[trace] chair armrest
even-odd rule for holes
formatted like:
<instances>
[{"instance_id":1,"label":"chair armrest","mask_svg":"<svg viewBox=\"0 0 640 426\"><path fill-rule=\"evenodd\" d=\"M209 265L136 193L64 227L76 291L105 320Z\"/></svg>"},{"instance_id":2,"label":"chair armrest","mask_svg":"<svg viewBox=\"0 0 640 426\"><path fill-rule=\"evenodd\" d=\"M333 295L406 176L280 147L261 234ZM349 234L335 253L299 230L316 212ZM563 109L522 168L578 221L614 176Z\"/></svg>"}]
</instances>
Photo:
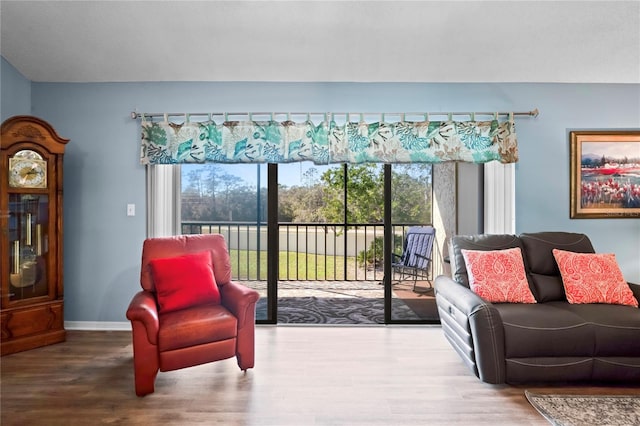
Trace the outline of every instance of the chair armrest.
<instances>
[{"instance_id":1,"label":"chair armrest","mask_svg":"<svg viewBox=\"0 0 640 426\"><path fill-rule=\"evenodd\" d=\"M255 305L259 298L259 293L255 290L233 281L231 281L221 286L220 285L221 303L238 318L238 328L244 327L246 321L251 321L251 325L255 323Z\"/></svg>"},{"instance_id":2,"label":"chair armrest","mask_svg":"<svg viewBox=\"0 0 640 426\"><path fill-rule=\"evenodd\" d=\"M505 382L505 374L504 331L500 314L492 304L485 301L471 290L447 276L441 275L436 278L434 284L437 305L443 330L447 338L468 366L483 382L496 384Z\"/></svg>"},{"instance_id":3,"label":"chair armrest","mask_svg":"<svg viewBox=\"0 0 640 426\"><path fill-rule=\"evenodd\" d=\"M135 294L129 305L126 314L126 316L131 322L138 321L144 325L149 343L157 346L157 339L159 328L158 312L155 298L152 292L142 290Z\"/></svg>"}]
</instances>

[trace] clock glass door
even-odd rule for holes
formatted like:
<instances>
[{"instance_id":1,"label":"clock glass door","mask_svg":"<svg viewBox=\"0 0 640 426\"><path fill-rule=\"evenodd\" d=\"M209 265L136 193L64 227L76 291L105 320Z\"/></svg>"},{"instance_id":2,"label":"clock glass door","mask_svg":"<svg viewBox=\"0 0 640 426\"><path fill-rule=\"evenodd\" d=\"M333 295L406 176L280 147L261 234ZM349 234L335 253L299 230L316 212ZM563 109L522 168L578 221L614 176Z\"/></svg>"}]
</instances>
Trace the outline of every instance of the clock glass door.
<instances>
[{"instance_id":1,"label":"clock glass door","mask_svg":"<svg viewBox=\"0 0 640 426\"><path fill-rule=\"evenodd\" d=\"M49 217L48 212L48 196L43 193L10 193L9 198L9 252L10 258L9 277L9 302L17 302L38 297L48 296L47 273Z\"/></svg>"}]
</instances>

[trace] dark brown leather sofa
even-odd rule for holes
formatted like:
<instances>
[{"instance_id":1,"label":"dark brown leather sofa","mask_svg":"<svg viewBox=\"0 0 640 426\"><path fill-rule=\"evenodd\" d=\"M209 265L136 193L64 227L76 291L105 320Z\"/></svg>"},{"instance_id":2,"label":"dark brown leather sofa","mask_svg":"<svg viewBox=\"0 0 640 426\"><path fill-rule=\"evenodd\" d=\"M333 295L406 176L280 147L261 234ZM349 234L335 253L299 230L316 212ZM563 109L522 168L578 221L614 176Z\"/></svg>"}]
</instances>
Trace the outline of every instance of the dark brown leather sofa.
<instances>
[{"instance_id":1,"label":"dark brown leather sofa","mask_svg":"<svg viewBox=\"0 0 640 426\"><path fill-rule=\"evenodd\" d=\"M640 383L640 309L631 306L600 304L570 304L566 299L560 273L552 253L552 248L583 253L593 253L594 249L588 237L583 234L560 232L540 232L517 235L493 235L453 236L450 245L451 277L442 275L435 279L436 302L445 336L467 365L483 382L492 383L574 382L579 381ZM500 250L515 247L521 248L530 288L538 304L490 303L483 300L470 289L462 249L479 250ZM640 301L640 285L630 284L635 297Z\"/></svg>"}]
</instances>

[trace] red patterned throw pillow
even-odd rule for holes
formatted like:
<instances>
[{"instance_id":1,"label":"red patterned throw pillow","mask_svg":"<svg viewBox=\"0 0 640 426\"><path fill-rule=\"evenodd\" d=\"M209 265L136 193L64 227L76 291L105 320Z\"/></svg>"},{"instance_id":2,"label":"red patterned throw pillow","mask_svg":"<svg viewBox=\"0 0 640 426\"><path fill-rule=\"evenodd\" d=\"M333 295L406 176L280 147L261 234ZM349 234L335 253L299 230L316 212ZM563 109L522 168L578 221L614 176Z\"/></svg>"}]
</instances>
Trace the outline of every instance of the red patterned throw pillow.
<instances>
[{"instance_id":1,"label":"red patterned throw pillow","mask_svg":"<svg viewBox=\"0 0 640 426\"><path fill-rule=\"evenodd\" d=\"M596 303L630 305L638 308L638 303L624 277L616 261L614 254L578 253L554 249L552 250L560 271L568 303L579 304Z\"/></svg>"},{"instance_id":2,"label":"red patterned throw pillow","mask_svg":"<svg viewBox=\"0 0 640 426\"><path fill-rule=\"evenodd\" d=\"M220 294L214 277L211 253L209 250L197 253L187 254L170 258L153 259L149 262L157 294L157 298L160 312L168 312L186 308L192 306L211 303L220 303Z\"/></svg>"},{"instance_id":3,"label":"red patterned throw pillow","mask_svg":"<svg viewBox=\"0 0 640 426\"><path fill-rule=\"evenodd\" d=\"M490 251L482 251L461 249L464 258L471 290L489 302L500 303L504 302L513 303L537 303L529 287L524 267L523 257L519 247L509 249Z\"/></svg>"}]
</instances>

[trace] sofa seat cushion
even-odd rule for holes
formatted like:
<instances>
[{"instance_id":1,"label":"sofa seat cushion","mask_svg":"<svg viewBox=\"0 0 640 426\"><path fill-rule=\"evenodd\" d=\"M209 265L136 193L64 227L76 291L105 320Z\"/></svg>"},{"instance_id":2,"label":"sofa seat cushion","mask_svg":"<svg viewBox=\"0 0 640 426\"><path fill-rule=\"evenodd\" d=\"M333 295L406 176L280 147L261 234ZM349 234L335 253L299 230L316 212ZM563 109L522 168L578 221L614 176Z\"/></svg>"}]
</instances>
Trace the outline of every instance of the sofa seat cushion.
<instances>
[{"instance_id":1,"label":"sofa seat cushion","mask_svg":"<svg viewBox=\"0 0 640 426\"><path fill-rule=\"evenodd\" d=\"M506 382L514 384L523 383L572 382L590 380L594 369L594 359L590 357L540 357L538 358L514 358L506 360Z\"/></svg>"},{"instance_id":2,"label":"sofa seat cushion","mask_svg":"<svg viewBox=\"0 0 640 426\"><path fill-rule=\"evenodd\" d=\"M640 357L640 309L628 306L603 304L584 304L578 305L565 303L562 308L571 312L589 323L594 335L594 357Z\"/></svg>"},{"instance_id":3,"label":"sofa seat cushion","mask_svg":"<svg viewBox=\"0 0 640 426\"><path fill-rule=\"evenodd\" d=\"M598 381L613 381L631 383L640 383L640 358L636 357L599 357L594 359L594 365L592 379Z\"/></svg>"},{"instance_id":4,"label":"sofa seat cushion","mask_svg":"<svg viewBox=\"0 0 640 426\"><path fill-rule=\"evenodd\" d=\"M221 304L207 304L165 313L159 315L160 328L159 326L158 344L160 352L166 351L234 338L237 333L237 319Z\"/></svg>"},{"instance_id":5,"label":"sofa seat cushion","mask_svg":"<svg viewBox=\"0 0 640 426\"><path fill-rule=\"evenodd\" d=\"M543 304L493 304L500 314L504 328L505 358L556 357L589 357L593 355L594 347L594 335L593 328L589 322L576 313L562 307L560 303L568 306L568 302L552 302Z\"/></svg>"}]
</instances>

